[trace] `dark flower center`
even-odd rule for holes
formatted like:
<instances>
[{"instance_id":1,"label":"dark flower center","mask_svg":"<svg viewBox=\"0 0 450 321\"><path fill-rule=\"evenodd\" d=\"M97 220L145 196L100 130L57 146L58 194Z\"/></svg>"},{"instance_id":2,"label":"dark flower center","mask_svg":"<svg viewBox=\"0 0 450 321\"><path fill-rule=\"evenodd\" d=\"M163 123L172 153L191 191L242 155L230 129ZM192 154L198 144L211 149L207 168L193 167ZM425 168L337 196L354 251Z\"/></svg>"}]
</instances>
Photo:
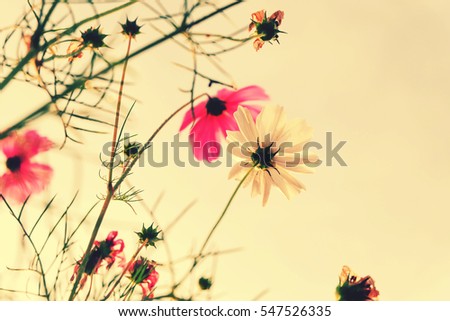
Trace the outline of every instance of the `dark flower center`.
<instances>
[{"instance_id":1,"label":"dark flower center","mask_svg":"<svg viewBox=\"0 0 450 321\"><path fill-rule=\"evenodd\" d=\"M209 99L206 105L207 113L214 116L218 116L221 115L226 108L225 102L215 97Z\"/></svg>"},{"instance_id":2,"label":"dark flower center","mask_svg":"<svg viewBox=\"0 0 450 321\"><path fill-rule=\"evenodd\" d=\"M91 27L83 33L82 34L81 36L86 47L87 46L91 46L94 48L99 48L105 46L105 44L102 40L107 36L101 33L100 34L99 27L95 29Z\"/></svg>"},{"instance_id":3,"label":"dark flower center","mask_svg":"<svg viewBox=\"0 0 450 321\"><path fill-rule=\"evenodd\" d=\"M100 242L99 249L102 259L108 258L112 251L112 247L114 246L114 241L112 240L107 240Z\"/></svg>"},{"instance_id":4,"label":"dark flower center","mask_svg":"<svg viewBox=\"0 0 450 321\"><path fill-rule=\"evenodd\" d=\"M261 38L264 41L269 41L272 39L277 37L278 27L277 28L277 23L274 21L269 21L261 23L257 26L257 30L258 34L262 35Z\"/></svg>"},{"instance_id":5,"label":"dark flower center","mask_svg":"<svg viewBox=\"0 0 450 321\"><path fill-rule=\"evenodd\" d=\"M199 285L202 290L207 290L211 288L212 286L212 280L209 278L201 277L199 280Z\"/></svg>"},{"instance_id":6,"label":"dark flower center","mask_svg":"<svg viewBox=\"0 0 450 321\"><path fill-rule=\"evenodd\" d=\"M14 156L7 159L6 164L7 168L12 172L15 172L21 169L22 160L20 156Z\"/></svg>"},{"instance_id":7,"label":"dark flower center","mask_svg":"<svg viewBox=\"0 0 450 321\"><path fill-rule=\"evenodd\" d=\"M252 152L251 158L255 166L257 165L259 167L263 169L265 169L269 167L274 167L272 163L272 161L277 152L273 152L272 153L271 148L273 144L272 142L269 146L262 148L261 148L258 143L258 147L257 149L253 154Z\"/></svg>"},{"instance_id":8,"label":"dark flower center","mask_svg":"<svg viewBox=\"0 0 450 321\"><path fill-rule=\"evenodd\" d=\"M126 156L129 157L133 157L137 155L142 145L141 144L136 142L133 142L126 145L124 151Z\"/></svg>"},{"instance_id":9,"label":"dark flower center","mask_svg":"<svg viewBox=\"0 0 450 321\"><path fill-rule=\"evenodd\" d=\"M90 253L88 261L86 265L85 272L86 274L90 275L94 273L96 268L101 261L109 257L112 252L112 247L114 246L113 241L110 241L107 240L100 242L99 246L95 246L91 253Z\"/></svg>"},{"instance_id":10,"label":"dark flower center","mask_svg":"<svg viewBox=\"0 0 450 321\"><path fill-rule=\"evenodd\" d=\"M137 19L133 21L128 20L128 17L125 24L121 24L123 31L124 34L127 35L134 36L140 33L140 30L141 26L138 26L137 23Z\"/></svg>"}]
</instances>

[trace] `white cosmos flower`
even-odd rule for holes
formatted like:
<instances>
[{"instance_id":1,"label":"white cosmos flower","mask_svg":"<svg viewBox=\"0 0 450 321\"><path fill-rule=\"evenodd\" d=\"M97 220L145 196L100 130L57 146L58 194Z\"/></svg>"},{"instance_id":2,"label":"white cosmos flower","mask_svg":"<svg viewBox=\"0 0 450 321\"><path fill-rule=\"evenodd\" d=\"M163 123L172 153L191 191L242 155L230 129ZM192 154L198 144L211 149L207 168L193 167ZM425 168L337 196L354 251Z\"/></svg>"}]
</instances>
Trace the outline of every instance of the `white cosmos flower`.
<instances>
[{"instance_id":1,"label":"white cosmos flower","mask_svg":"<svg viewBox=\"0 0 450 321\"><path fill-rule=\"evenodd\" d=\"M229 178L242 179L249 171L253 167L243 183L244 188L252 183L252 196L263 194L263 206L266 204L273 184L278 187L288 199L305 189L304 185L291 175L290 172L305 173L314 172L307 164L317 161L317 155L305 155L303 151L305 145L312 138L312 128L307 125L303 119L287 120L283 107L279 106L266 106L257 117L255 122L249 110L240 106L234 115L239 128L239 131L227 131L227 142L235 146L232 150L232 154L242 160L233 166L229 174Z\"/></svg>"}]
</instances>

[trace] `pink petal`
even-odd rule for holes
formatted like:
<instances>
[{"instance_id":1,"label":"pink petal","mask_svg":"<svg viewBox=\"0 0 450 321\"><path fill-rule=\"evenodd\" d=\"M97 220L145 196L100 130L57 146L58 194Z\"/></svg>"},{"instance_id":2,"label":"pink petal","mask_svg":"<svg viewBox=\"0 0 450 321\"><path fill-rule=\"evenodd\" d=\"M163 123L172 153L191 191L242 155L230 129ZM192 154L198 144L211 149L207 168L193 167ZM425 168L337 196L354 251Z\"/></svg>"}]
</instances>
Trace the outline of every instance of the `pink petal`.
<instances>
[{"instance_id":1,"label":"pink petal","mask_svg":"<svg viewBox=\"0 0 450 321\"><path fill-rule=\"evenodd\" d=\"M123 269L126 268L127 262L126 263L125 253L123 252L121 252L116 254L116 258L120 260L119 261L118 266Z\"/></svg>"},{"instance_id":2,"label":"pink petal","mask_svg":"<svg viewBox=\"0 0 450 321\"><path fill-rule=\"evenodd\" d=\"M3 152L6 157L8 158L20 155L22 153L22 149L20 148L20 144L18 140L18 135L15 133L13 133L4 139L0 140L0 148Z\"/></svg>"},{"instance_id":3,"label":"pink petal","mask_svg":"<svg viewBox=\"0 0 450 321\"><path fill-rule=\"evenodd\" d=\"M0 177L0 191L7 199L11 199L21 203L31 194L41 192L50 182L52 174L52 169L50 166L41 164L26 162L22 164L20 171L13 173L9 172Z\"/></svg>"},{"instance_id":4,"label":"pink petal","mask_svg":"<svg viewBox=\"0 0 450 321\"><path fill-rule=\"evenodd\" d=\"M194 108L195 119L196 121L207 115L206 105L207 101L203 101L196 105ZM192 114L192 110L190 108L185 114L185 115L179 130L180 131L184 130L187 126L193 122Z\"/></svg>"},{"instance_id":5,"label":"pink petal","mask_svg":"<svg viewBox=\"0 0 450 321\"><path fill-rule=\"evenodd\" d=\"M281 25L281 23L284 17L284 12L279 10L275 12L269 17L269 20L274 21L276 22L277 26Z\"/></svg>"},{"instance_id":6,"label":"pink petal","mask_svg":"<svg viewBox=\"0 0 450 321\"><path fill-rule=\"evenodd\" d=\"M149 280L152 287L154 287L156 284L159 278L159 274L154 268L153 270L150 274L148 278L148 280Z\"/></svg>"},{"instance_id":7,"label":"pink petal","mask_svg":"<svg viewBox=\"0 0 450 321\"><path fill-rule=\"evenodd\" d=\"M218 158L220 154L220 145L218 141L218 133L221 129L217 121L217 117L213 116L208 116L199 120L194 126L191 131L190 140L193 147L194 156L198 160L204 160L210 162ZM205 144L208 147L209 153L204 149ZM198 145L200 146L194 146L194 144Z\"/></svg>"},{"instance_id":8,"label":"pink petal","mask_svg":"<svg viewBox=\"0 0 450 321\"><path fill-rule=\"evenodd\" d=\"M48 138L41 136L35 131L31 130L22 135L15 133L0 141L0 147L5 155L6 157L21 156L26 158L30 158L41 152L49 150L53 145L53 144Z\"/></svg>"},{"instance_id":9,"label":"pink petal","mask_svg":"<svg viewBox=\"0 0 450 321\"><path fill-rule=\"evenodd\" d=\"M49 139L43 136L41 136L34 130L30 130L32 131L27 131L24 136L25 141L23 145L24 150L25 148L26 156L31 158L33 156L39 153L47 151L52 148L53 144Z\"/></svg>"},{"instance_id":10,"label":"pink petal","mask_svg":"<svg viewBox=\"0 0 450 321\"><path fill-rule=\"evenodd\" d=\"M119 248L116 250L120 252L123 251L123 250L125 246L124 241L121 239L119 239L114 242L114 246L119 245Z\"/></svg>"},{"instance_id":11,"label":"pink petal","mask_svg":"<svg viewBox=\"0 0 450 321\"><path fill-rule=\"evenodd\" d=\"M217 92L216 97L221 100L226 102L229 98L232 95L236 92L235 90L231 90L226 88L223 88Z\"/></svg>"},{"instance_id":12,"label":"pink petal","mask_svg":"<svg viewBox=\"0 0 450 321\"><path fill-rule=\"evenodd\" d=\"M147 284L145 283L141 283L139 284L142 290L142 299L146 298L148 295L149 290L147 290L145 286Z\"/></svg>"},{"instance_id":13,"label":"pink petal","mask_svg":"<svg viewBox=\"0 0 450 321\"><path fill-rule=\"evenodd\" d=\"M227 130L230 130L235 131L239 128L233 116L228 111L224 111L219 117L216 117L219 125L220 131L224 139L227 135Z\"/></svg>"},{"instance_id":14,"label":"pink petal","mask_svg":"<svg viewBox=\"0 0 450 321\"><path fill-rule=\"evenodd\" d=\"M117 237L118 233L117 231L111 231L108 235L106 239L107 241L111 241L115 239Z\"/></svg>"},{"instance_id":15,"label":"pink petal","mask_svg":"<svg viewBox=\"0 0 450 321\"><path fill-rule=\"evenodd\" d=\"M248 86L240 89L236 91L231 95L230 95L226 101L227 107L229 106L227 105L234 106L239 105L244 102L247 101L255 101L268 100L269 96L265 93L264 89L258 86L254 85L252 86Z\"/></svg>"}]
</instances>

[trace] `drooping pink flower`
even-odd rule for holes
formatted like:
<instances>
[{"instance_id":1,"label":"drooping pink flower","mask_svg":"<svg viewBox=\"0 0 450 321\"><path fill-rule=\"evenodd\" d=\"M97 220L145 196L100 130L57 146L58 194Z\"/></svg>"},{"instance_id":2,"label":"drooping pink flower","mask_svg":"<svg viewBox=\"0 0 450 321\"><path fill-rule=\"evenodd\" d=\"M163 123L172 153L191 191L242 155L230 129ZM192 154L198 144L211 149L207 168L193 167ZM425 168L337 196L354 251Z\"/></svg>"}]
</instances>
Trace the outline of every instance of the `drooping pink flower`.
<instances>
[{"instance_id":1,"label":"drooping pink flower","mask_svg":"<svg viewBox=\"0 0 450 321\"><path fill-rule=\"evenodd\" d=\"M250 31L256 28L255 34L256 38L253 44L256 51L262 48L262 47L266 41L270 43L272 39L273 40L279 43L278 38L278 33L285 33L278 29L281 24L284 17L284 12L279 10L275 12L268 18L265 10L261 10L256 12L251 15L251 22L248 29Z\"/></svg>"},{"instance_id":2,"label":"drooping pink flower","mask_svg":"<svg viewBox=\"0 0 450 321\"><path fill-rule=\"evenodd\" d=\"M222 89L217 92L216 96L209 97L208 100L201 102L194 107L195 120L192 116L192 110L188 110L185 115L181 126L180 131L184 130L188 125L193 124L190 130L190 139L196 159L211 162L215 160L219 157L221 152L220 139L226 137L226 130L238 130L233 114L237 109L239 105L248 109L254 119L260 113L261 106L254 102L268 100L268 96L262 88L258 86L248 86L238 90Z\"/></svg>"},{"instance_id":3,"label":"drooping pink flower","mask_svg":"<svg viewBox=\"0 0 450 321\"><path fill-rule=\"evenodd\" d=\"M53 171L50 166L33 162L32 158L38 154L49 150L54 145L48 138L41 136L34 130L30 130L23 134L15 133L0 141L0 149L6 158L6 170L0 177L0 194L3 194L6 199L11 199L17 202L24 202L29 195L43 191L50 181L52 176Z\"/></svg>"},{"instance_id":4,"label":"drooping pink flower","mask_svg":"<svg viewBox=\"0 0 450 321\"><path fill-rule=\"evenodd\" d=\"M90 251L88 260L84 271L83 276L80 282L80 288L83 287L88 277L94 274L98 273L99 268L106 263L106 269L110 269L116 260L116 259L120 259L119 266L124 268L125 262L125 257L123 251L125 246L122 239L116 239L118 232L116 231L111 231L107 236L106 240L102 241L95 241L92 250ZM76 263L73 274L70 281L73 281L78 273L85 256L83 255L82 259L81 259Z\"/></svg>"},{"instance_id":5,"label":"drooping pink flower","mask_svg":"<svg viewBox=\"0 0 450 321\"><path fill-rule=\"evenodd\" d=\"M141 287L142 291L142 296L143 300L149 299L153 299L153 291L157 282L159 278L159 275L155 268L156 268L156 262L150 261L143 257L141 257L132 263L129 269L130 277L131 281L135 284L137 284Z\"/></svg>"},{"instance_id":6,"label":"drooping pink flower","mask_svg":"<svg viewBox=\"0 0 450 321\"><path fill-rule=\"evenodd\" d=\"M336 296L339 301L373 301L378 300L379 292L375 286L375 282L372 277L368 276L362 277L357 276L348 266L343 266L342 271L339 278L339 284L336 289Z\"/></svg>"}]
</instances>

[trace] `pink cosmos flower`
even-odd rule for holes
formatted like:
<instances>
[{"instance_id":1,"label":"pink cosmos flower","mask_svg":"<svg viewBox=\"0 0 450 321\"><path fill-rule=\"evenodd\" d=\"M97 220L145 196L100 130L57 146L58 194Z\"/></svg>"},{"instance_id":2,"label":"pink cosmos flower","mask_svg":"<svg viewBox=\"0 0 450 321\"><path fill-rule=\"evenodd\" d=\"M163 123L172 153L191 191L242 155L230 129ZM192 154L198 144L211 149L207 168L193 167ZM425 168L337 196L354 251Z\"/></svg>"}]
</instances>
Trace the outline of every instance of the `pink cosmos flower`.
<instances>
[{"instance_id":1,"label":"pink cosmos flower","mask_svg":"<svg viewBox=\"0 0 450 321\"><path fill-rule=\"evenodd\" d=\"M17 202L24 202L29 195L43 191L49 183L51 179L53 170L50 166L38 163L32 162L32 158L38 154L49 150L54 145L48 138L41 136L34 130L30 130L23 134L15 133L0 141L0 149L6 158L6 172L0 178L0 194L3 194L7 199L11 199Z\"/></svg>"},{"instance_id":2,"label":"pink cosmos flower","mask_svg":"<svg viewBox=\"0 0 450 321\"><path fill-rule=\"evenodd\" d=\"M259 113L262 106L250 102L268 100L268 96L262 88L258 86L248 86L238 90L222 89L217 92L216 96L211 97L207 100L199 103L194 108L195 120L192 116L192 110L188 110L185 115L181 126L180 131L184 130L188 125L193 124L190 130L190 140L196 160L205 160L209 162L216 160L220 156L221 150L219 139L226 137L226 130L237 130L238 128L235 120L233 114L239 106L247 108L255 119Z\"/></svg>"},{"instance_id":3,"label":"pink cosmos flower","mask_svg":"<svg viewBox=\"0 0 450 321\"><path fill-rule=\"evenodd\" d=\"M143 300L153 298L153 291L158 280L159 276L158 272L155 270L156 266L156 262L147 260L147 259L142 257L133 262L129 269L130 274L130 278L134 284L138 284L142 290L142 296Z\"/></svg>"},{"instance_id":4,"label":"pink cosmos flower","mask_svg":"<svg viewBox=\"0 0 450 321\"><path fill-rule=\"evenodd\" d=\"M279 10L275 12L267 19L266 10L261 10L256 12L251 15L251 22L248 29L250 31L256 28L255 34L257 37L254 42L253 45L256 51L262 48L262 47L267 40L270 44L271 39L279 43L278 38L278 33L285 33L278 29L284 17L284 12Z\"/></svg>"},{"instance_id":5,"label":"pink cosmos flower","mask_svg":"<svg viewBox=\"0 0 450 321\"><path fill-rule=\"evenodd\" d=\"M106 240L102 241L95 241L93 248L90 252L83 276L80 282L80 288L83 288L88 276L98 273L99 268L106 262L106 269L110 269L116 260L116 259L120 259L119 266L124 268L125 261L125 257L123 251L125 246L122 239L116 239L118 232L116 231L111 231L107 236ZM84 255L83 258L78 261L75 266L71 281L73 281L78 273L81 264L84 259Z\"/></svg>"}]
</instances>

